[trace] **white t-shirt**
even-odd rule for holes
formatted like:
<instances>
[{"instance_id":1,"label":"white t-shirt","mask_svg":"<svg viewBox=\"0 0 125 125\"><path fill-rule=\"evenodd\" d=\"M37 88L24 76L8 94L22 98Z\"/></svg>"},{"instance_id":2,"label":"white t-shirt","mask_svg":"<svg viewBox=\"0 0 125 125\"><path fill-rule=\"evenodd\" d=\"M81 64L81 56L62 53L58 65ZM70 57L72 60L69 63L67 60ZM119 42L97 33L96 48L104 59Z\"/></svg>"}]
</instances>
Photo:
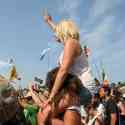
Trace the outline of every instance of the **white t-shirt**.
<instances>
[{"instance_id":1,"label":"white t-shirt","mask_svg":"<svg viewBox=\"0 0 125 125\"><path fill-rule=\"evenodd\" d=\"M96 86L94 82L93 83L93 79L90 67L89 68L88 60L84 52L82 52L80 56L79 56L75 59L73 64L72 65L69 70L69 73L76 75L82 82L83 86L85 87L93 93L94 91L95 93L95 86ZM61 66L63 58L63 53L65 52L62 52L59 58L59 63Z\"/></svg>"}]
</instances>

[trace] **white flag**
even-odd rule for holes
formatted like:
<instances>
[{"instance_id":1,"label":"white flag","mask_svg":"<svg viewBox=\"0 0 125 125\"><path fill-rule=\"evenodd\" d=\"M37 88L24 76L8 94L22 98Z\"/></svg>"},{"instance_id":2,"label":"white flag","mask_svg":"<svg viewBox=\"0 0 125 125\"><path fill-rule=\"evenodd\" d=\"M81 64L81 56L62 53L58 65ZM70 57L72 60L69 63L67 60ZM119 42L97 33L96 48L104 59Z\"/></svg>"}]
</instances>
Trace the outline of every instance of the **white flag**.
<instances>
[{"instance_id":1,"label":"white flag","mask_svg":"<svg viewBox=\"0 0 125 125\"><path fill-rule=\"evenodd\" d=\"M50 50L50 48L47 48L43 50L40 57L40 61L41 59L42 61L45 56Z\"/></svg>"}]
</instances>

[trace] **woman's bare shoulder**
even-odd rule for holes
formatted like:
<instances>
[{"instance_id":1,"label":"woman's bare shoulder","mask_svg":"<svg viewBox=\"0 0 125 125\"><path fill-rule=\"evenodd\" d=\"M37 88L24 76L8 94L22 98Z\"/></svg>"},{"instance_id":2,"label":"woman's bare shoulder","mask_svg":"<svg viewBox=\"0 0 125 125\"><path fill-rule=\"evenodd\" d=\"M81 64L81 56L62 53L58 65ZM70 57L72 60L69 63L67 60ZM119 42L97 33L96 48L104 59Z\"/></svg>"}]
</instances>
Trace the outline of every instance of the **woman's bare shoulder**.
<instances>
[{"instance_id":1,"label":"woman's bare shoulder","mask_svg":"<svg viewBox=\"0 0 125 125\"><path fill-rule=\"evenodd\" d=\"M75 51L79 53L80 48L80 44L78 40L70 38L71 39L67 39L67 41L65 43L66 48L71 48L73 50L74 49L78 51Z\"/></svg>"},{"instance_id":2,"label":"woman's bare shoulder","mask_svg":"<svg viewBox=\"0 0 125 125\"><path fill-rule=\"evenodd\" d=\"M79 45L79 41L75 39L70 38L66 40L65 43L73 44L78 45Z\"/></svg>"}]
</instances>

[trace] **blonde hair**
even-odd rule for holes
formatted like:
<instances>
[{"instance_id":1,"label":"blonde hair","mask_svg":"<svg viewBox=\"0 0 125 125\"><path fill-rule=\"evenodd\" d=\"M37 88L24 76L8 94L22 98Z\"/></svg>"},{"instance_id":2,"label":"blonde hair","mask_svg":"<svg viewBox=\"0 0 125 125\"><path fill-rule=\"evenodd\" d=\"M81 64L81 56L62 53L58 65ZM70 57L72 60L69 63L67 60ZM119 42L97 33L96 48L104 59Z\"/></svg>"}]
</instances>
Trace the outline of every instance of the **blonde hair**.
<instances>
[{"instance_id":1,"label":"blonde hair","mask_svg":"<svg viewBox=\"0 0 125 125\"><path fill-rule=\"evenodd\" d=\"M74 39L79 40L79 32L77 27L73 21L68 20L64 20L62 21L58 24L56 26L56 31L55 29L56 35L60 40L64 41L68 39L69 38L70 38Z\"/></svg>"}]
</instances>

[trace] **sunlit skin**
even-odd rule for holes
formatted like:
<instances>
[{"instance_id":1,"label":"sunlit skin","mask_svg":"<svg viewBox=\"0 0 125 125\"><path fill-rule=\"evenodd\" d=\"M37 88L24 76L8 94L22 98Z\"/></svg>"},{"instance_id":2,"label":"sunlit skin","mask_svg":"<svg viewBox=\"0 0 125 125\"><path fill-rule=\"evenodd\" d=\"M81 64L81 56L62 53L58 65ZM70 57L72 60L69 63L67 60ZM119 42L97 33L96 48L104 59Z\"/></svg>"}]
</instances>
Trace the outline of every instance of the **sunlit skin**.
<instances>
[{"instance_id":1,"label":"sunlit skin","mask_svg":"<svg viewBox=\"0 0 125 125\"><path fill-rule=\"evenodd\" d=\"M77 125L79 123L80 125L81 121L81 118L79 113L75 111L66 110L66 106L67 107L72 103L77 104L78 101L77 101L79 98L77 96L71 99L71 95L69 93L65 94L61 100L60 100L58 104L55 108L55 111L53 111L52 105L48 104L41 112L40 110L37 116L38 125L45 125L48 119L49 121L52 125ZM59 119L58 113L59 113L63 112L61 113L65 112L64 115L64 121Z\"/></svg>"}]
</instances>

